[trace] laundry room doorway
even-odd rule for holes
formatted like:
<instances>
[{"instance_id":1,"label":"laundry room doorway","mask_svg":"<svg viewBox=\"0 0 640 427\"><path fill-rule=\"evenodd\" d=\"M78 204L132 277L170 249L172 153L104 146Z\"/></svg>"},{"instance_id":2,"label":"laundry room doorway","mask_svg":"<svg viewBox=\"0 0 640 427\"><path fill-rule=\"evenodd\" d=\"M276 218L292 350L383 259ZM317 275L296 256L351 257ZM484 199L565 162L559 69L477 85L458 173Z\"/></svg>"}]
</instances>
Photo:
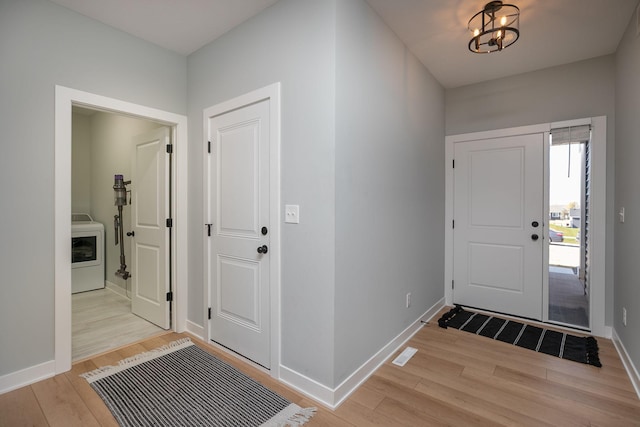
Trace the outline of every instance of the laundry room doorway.
<instances>
[{"instance_id":1,"label":"laundry room doorway","mask_svg":"<svg viewBox=\"0 0 640 427\"><path fill-rule=\"evenodd\" d=\"M170 182L170 156L165 147L171 143L171 127L155 121L82 107L74 105L72 112L72 353L74 361L163 332L170 327L170 302L166 296L170 289L170 276L167 272L171 261L168 246L170 231L165 222L169 218ZM73 262L92 251L86 247L84 234L79 237L80 228L98 228L103 236L97 240L95 260L88 262ZM120 187L113 181L115 176L122 176ZM118 190L123 197L116 197Z\"/></svg>"},{"instance_id":2,"label":"laundry room doorway","mask_svg":"<svg viewBox=\"0 0 640 427\"><path fill-rule=\"evenodd\" d=\"M77 309L84 305L75 301L103 292L112 299L122 298L130 308L130 299L136 292L149 300L155 300L164 312L159 327L143 320L151 328L142 334L147 336L169 329L179 332L186 330L187 243L186 238L187 148L186 117L118 100L63 87L56 85L55 156L55 353L56 373L68 371L73 360L85 358L71 351L76 345L75 333L87 328L91 316L102 315L103 319L92 319L109 327L106 335L111 349L125 344L118 339L128 335L128 342L136 341L136 327L129 324L117 326L117 322L109 316L104 300L84 301L89 308L80 317L81 325L74 324ZM72 214L87 213L104 228L104 286L72 294ZM146 242L147 253L137 253L147 266L155 266L155 271L142 272L131 253L136 232L154 226L162 236L154 240L161 241L160 248L153 248ZM156 200L155 219L149 220L153 209L145 209L136 229L132 225L131 184L135 175L138 196L146 203ZM167 137L147 141L145 155L141 157L146 169L138 172L134 147L142 136L158 130ZM79 135L91 140L78 150L73 140ZM142 293L131 284L134 270L141 281ZM159 284L153 298L149 283ZM95 348L84 356L99 353L106 350ZM156 263L149 262L152 254L157 259ZM158 189L162 189L163 197L157 197ZM151 180L159 182L150 187Z\"/></svg>"}]
</instances>

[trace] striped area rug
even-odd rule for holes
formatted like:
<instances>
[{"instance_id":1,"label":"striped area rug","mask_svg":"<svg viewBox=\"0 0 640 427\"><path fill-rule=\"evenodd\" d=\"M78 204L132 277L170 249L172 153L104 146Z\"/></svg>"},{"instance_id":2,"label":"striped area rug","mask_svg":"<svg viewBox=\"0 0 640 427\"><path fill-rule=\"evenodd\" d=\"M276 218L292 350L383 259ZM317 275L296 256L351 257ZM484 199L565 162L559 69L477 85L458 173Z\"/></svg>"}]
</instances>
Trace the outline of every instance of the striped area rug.
<instances>
[{"instance_id":1,"label":"striped area rug","mask_svg":"<svg viewBox=\"0 0 640 427\"><path fill-rule=\"evenodd\" d=\"M146 353L123 360L116 366L108 366L82 375L103 400L121 426L298 426L306 423L315 412L316 408L302 408L294 404L207 352L199 348L186 338Z\"/></svg>"},{"instance_id":2,"label":"striped area rug","mask_svg":"<svg viewBox=\"0 0 640 427\"><path fill-rule=\"evenodd\" d=\"M525 348L565 359L600 367L602 366L599 358L597 340L593 337L581 337L505 319L465 310L457 304L453 309L443 315L438 321L439 326L443 328L451 327Z\"/></svg>"}]
</instances>

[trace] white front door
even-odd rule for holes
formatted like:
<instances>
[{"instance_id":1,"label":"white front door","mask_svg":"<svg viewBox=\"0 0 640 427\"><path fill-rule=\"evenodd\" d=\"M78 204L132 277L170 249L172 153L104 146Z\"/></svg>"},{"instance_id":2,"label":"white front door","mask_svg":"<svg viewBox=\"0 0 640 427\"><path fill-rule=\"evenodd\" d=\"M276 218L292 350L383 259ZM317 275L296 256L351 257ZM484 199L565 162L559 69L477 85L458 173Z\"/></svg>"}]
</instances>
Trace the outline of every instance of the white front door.
<instances>
[{"instance_id":1,"label":"white front door","mask_svg":"<svg viewBox=\"0 0 640 427\"><path fill-rule=\"evenodd\" d=\"M454 143L454 219L453 242L454 247L453 294L454 303L503 313L542 320L543 249L546 219L543 215L543 158L544 134L532 134Z\"/></svg>"},{"instance_id":2,"label":"white front door","mask_svg":"<svg viewBox=\"0 0 640 427\"><path fill-rule=\"evenodd\" d=\"M210 152L207 159L206 198L206 212L208 240L207 260L210 295L211 317L209 325L210 339L265 367L270 368L270 302L269 245L270 241L269 218L270 140L269 99L211 117L205 117Z\"/></svg>"},{"instance_id":3,"label":"white front door","mask_svg":"<svg viewBox=\"0 0 640 427\"><path fill-rule=\"evenodd\" d=\"M137 315L165 329L170 328L170 303L167 295L170 290L169 259L168 253L170 228L167 227L166 221L169 216L169 156L165 147L170 143L170 128L163 127L134 138L132 153L131 200L132 230L134 234L131 238L132 245L130 266L132 285L132 312Z\"/></svg>"}]
</instances>

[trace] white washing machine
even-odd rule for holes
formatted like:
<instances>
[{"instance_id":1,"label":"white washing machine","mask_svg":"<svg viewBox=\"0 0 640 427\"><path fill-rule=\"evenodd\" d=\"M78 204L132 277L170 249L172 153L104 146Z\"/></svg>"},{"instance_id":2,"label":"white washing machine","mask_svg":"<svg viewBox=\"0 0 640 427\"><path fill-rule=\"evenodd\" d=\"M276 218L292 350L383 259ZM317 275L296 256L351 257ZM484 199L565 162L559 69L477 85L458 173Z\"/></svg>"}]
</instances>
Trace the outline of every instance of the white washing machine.
<instances>
[{"instance_id":1,"label":"white washing machine","mask_svg":"<svg viewBox=\"0 0 640 427\"><path fill-rule=\"evenodd\" d=\"M72 243L71 247L72 257L72 293L75 293L105 288L104 242L104 224L94 221L89 214L72 214Z\"/></svg>"}]
</instances>

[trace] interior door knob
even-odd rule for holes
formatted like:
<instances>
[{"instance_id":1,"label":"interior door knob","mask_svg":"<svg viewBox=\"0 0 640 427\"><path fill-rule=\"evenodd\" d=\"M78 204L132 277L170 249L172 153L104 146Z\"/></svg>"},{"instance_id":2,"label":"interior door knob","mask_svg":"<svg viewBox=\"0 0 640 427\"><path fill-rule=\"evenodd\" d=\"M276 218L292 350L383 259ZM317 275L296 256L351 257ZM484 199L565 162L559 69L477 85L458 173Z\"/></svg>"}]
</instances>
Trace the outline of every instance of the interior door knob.
<instances>
[{"instance_id":1,"label":"interior door knob","mask_svg":"<svg viewBox=\"0 0 640 427\"><path fill-rule=\"evenodd\" d=\"M262 246L257 248L257 252L260 254L266 254L268 251L268 247L265 245Z\"/></svg>"},{"instance_id":2,"label":"interior door knob","mask_svg":"<svg viewBox=\"0 0 640 427\"><path fill-rule=\"evenodd\" d=\"M539 226L539 225L538 221L533 221L531 224L534 228Z\"/></svg>"},{"instance_id":3,"label":"interior door knob","mask_svg":"<svg viewBox=\"0 0 640 427\"><path fill-rule=\"evenodd\" d=\"M533 241L537 241L539 237L537 234L533 234L532 236L531 234L531 238Z\"/></svg>"}]
</instances>

